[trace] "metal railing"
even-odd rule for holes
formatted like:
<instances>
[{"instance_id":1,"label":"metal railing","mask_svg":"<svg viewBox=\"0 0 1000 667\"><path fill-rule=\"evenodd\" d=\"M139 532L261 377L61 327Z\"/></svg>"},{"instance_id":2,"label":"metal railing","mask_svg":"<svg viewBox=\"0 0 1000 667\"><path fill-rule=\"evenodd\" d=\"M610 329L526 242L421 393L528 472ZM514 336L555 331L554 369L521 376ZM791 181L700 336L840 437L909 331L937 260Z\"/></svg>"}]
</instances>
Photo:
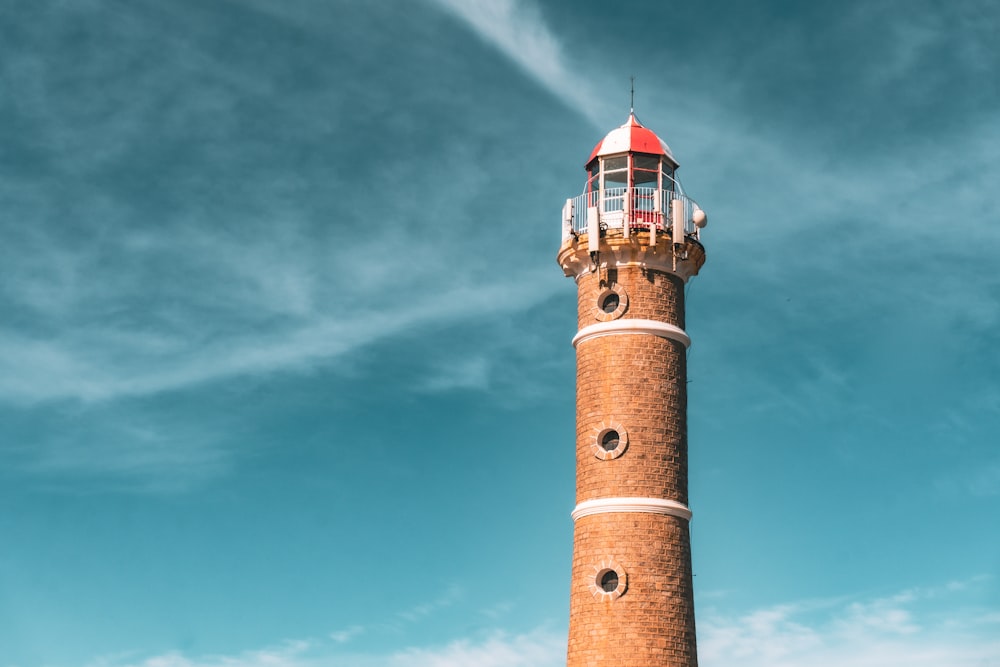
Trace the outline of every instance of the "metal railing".
<instances>
[{"instance_id":1,"label":"metal railing","mask_svg":"<svg viewBox=\"0 0 1000 667\"><path fill-rule=\"evenodd\" d=\"M673 206L683 206L684 233L699 240L699 229L691 219L698 204L686 195L670 190L642 187L614 187L580 195L567 201L563 214L563 238L569 237L571 231L579 234L588 232L588 208L596 208L601 229L622 229L627 223L630 230L648 230L654 224L658 232L667 232L672 229L671 212Z\"/></svg>"}]
</instances>

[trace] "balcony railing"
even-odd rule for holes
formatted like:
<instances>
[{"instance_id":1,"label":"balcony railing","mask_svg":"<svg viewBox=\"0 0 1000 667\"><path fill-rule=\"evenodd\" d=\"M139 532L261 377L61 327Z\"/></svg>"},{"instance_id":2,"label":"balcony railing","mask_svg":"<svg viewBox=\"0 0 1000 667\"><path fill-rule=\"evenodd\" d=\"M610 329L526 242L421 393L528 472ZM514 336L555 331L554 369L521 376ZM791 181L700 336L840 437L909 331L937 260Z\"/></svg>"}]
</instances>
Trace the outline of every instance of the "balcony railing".
<instances>
[{"instance_id":1,"label":"balcony railing","mask_svg":"<svg viewBox=\"0 0 1000 667\"><path fill-rule=\"evenodd\" d=\"M657 232L668 232L672 230L672 207L683 206L684 234L699 239L699 229L691 219L697 207L696 202L683 194L668 190L644 187L617 187L595 192L585 193L567 201L563 214L563 241L573 233L588 233L588 208L596 208L600 229L623 229L627 223L629 230L647 231L655 224Z\"/></svg>"}]
</instances>

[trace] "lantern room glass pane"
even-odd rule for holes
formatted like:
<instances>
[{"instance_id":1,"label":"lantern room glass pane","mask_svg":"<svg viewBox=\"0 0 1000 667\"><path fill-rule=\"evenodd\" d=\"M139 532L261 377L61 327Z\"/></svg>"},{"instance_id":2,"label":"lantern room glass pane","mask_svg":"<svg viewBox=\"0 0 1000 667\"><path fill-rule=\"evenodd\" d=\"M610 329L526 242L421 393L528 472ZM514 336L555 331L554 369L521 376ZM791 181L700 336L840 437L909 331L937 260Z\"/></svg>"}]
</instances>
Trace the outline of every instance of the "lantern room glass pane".
<instances>
[{"instance_id":1,"label":"lantern room glass pane","mask_svg":"<svg viewBox=\"0 0 1000 667\"><path fill-rule=\"evenodd\" d=\"M660 165L660 161L659 157L635 154L633 157L633 166L635 169L654 170L654 171L658 169Z\"/></svg>"},{"instance_id":2,"label":"lantern room glass pane","mask_svg":"<svg viewBox=\"0 0 1000 667\"><path fill-rule=\"evenodd\" d=\"M604 187L606 188L627 187L627 179L628 181L627 171L621 170L604 174Z\"/></svg>"},{"instance_id":3,"label":"lantern room glass pane","mask_svg":"<svg viewBox=\"0 0 1000 667\"><path fill-rule=\"evenodd\" d=\"M673 169L664 162L662 171L663 175L663 184L662 189L674 191Z\"/></svg>"},{"instance_id":4,"label":"lantern room glass pane","mask_svg":"<svg viewBox=\"0 0 1000 667\"><path fill-rule=\"evenodd\" d=\"M658 173L655 171L646 171L637 169L633 171L633 181L634 187L647 188L652 188L654 189L658 187Z\"/></svg>"},{"instance_id":5,"label":"lantern room glass pane","mask_svg":"<svg viewBox=\"0 0 1000 667\"><path fill-rule=\"evenodd\" d=\"M618 157L603 158L603 167L605 171L607 171L627 168L627 156L620 156Z\"/></svg>"}]
</instances>

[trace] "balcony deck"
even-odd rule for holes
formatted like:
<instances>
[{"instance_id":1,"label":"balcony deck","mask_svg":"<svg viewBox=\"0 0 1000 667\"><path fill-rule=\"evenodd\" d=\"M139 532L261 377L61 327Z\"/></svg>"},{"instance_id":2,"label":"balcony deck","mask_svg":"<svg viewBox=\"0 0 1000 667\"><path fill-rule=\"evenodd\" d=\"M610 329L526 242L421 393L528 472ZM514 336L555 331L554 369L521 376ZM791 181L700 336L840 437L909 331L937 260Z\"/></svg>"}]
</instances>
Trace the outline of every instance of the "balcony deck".
<instances>
[{"instance_id":1,"label":"balcony deck","mask_svg":"<svg viewBox=\"0 0 1000 667\"><path fill-rule=\"evenodd\" d=\"M672 230L670 211L672 206L681 205L684 211L684 233L698 241L700 230L693 222L693 214L698 207L695 201L683 194L672 190L642 187L617 187L583 194L568 200L563 216L563 241L573 233L587 234L587 210L592 207L597 209L601 230L623 229L627 223L629 230L649 230L654 224L657 232L668 233Z\"/></svg>"}]
</instances>

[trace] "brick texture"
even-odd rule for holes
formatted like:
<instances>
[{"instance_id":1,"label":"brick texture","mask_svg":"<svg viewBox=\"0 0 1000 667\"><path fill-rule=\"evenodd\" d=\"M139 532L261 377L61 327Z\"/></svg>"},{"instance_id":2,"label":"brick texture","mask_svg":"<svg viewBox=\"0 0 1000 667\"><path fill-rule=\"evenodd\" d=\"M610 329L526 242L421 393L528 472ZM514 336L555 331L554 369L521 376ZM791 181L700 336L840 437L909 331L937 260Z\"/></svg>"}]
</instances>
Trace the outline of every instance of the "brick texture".
<instances>
[{"instance_id":1,"label":"brick texture","mask_svg":"<svg viewBox=\"0 0 1000 667\"><path fill-rule=\"evenodd\" d=\"M691 666L697 665L689 535L686 521L670 516L650 514L600 514L583 517L576 522L575 533L570 612L571 618L567 667L618 667ZM611 556L628 574L628 588L619 599L603 602L596 599L589 589L594 563Z\"/></svg>"},{"instance_id":2,"label":"brick texture","mask_svg":"<svg viewBox=\"0 0 1000 667\"><path fill-rule=\"evenodd\" d=\"M650 319L673 324L683 329L685 325L684 314L684 283L677 276L659 271L643 269L639 267L623 267L616 269L602 269L597 273L583 275L578 282L578 324L580 328L598 321L594 314L598 297L610 284L617 284L625 290L630 300L622 318Z\"/></svg>"},{"instance_id":3,"label":"brick texture","mask_svg":"<svg viewBox=\"0 0 1000 667\"><path fill-rule=\"evenodd\" d=\"M697 665L688 522L676 517L643 513L607 513L581 517L575 525L567 667L693 667ZM607 497L634 496L670 499L687 505L686 352L681 343L651 335L617 334L584 340L577 348L577 502ZM628 305L621 317L654 320L684 327L683 281L668 273L632 266L581 275L578 281L578 315L581 328L597 322L594 311L598 296L610 284L617 284L628 292ZM611 557L628 574L628 588L620 598L607 601L597 600L590 590L595 564ZM620 422L628 432L628 447L619 458L599 460L590 447L597 428L612 421Z\"/></svg>"}]
</instances>

